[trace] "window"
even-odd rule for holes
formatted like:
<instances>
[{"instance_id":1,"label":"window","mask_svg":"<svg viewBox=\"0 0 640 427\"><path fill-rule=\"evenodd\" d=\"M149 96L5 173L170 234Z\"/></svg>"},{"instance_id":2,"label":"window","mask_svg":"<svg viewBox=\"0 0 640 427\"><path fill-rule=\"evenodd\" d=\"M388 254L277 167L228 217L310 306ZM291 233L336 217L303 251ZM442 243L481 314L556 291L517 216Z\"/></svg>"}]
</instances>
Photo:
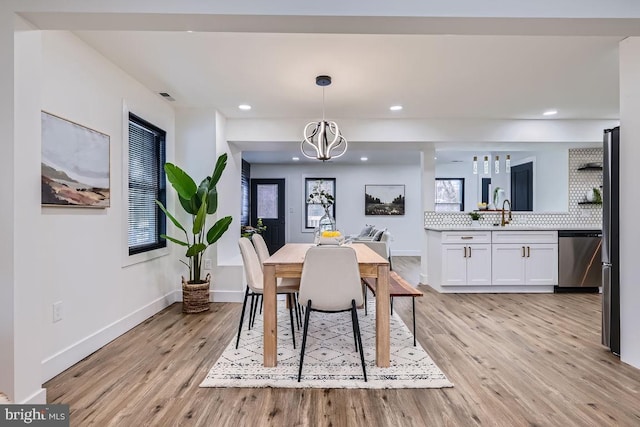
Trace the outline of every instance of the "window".
<instances>
[{"instance_id":1,"label":"window","mask_svg":"<svg viewBox=\"0 0 640 427\"><path fill-rule=\"evenodd\" d=\"M314 192L319 192L323 190L335 198L335 190L336 178L305 178L305 229L312 229L317 227L321 217L325 215L325 211L321 203L306 203L309 199L310 194ZM329 213L335 220L335 203L333 203L329 208Z\"/></svg>"},{"instance_id":2,"label":"window","mask_svg":"<svg viewBox=\"0 0 640 427\"><path fill-rule=\"evenodd\" d=\"M464 211L464 178L436 178L435 185L435 212L449 212Z\"/></svg>"},{"instance_id":3,"label":"window","mask_svg":"<svg viewBox=\"0 0 640 427\"><path fill-rule=\"evenodd\" d=\"M166 132L130 113L129 117L128 204L128 239L129 255L140 253L166 247L166 240L160 237L166 230L166 219L164 214L156 204L155 199L166 205L166 184L164 168L165 160L165 144Z\"/></svg>"},{"instance_id":4,"label":"window","mask_svg":"<svg viewBox=\"0 0 640 427\"><path fill-rule=\"evenodd\" d=\"M241 200L241 226L249 226L250 224L249 216L250 212L250 164L246 161L242 159L241 178L241 189L242 193Z\"/></svg>"}]
</instances>

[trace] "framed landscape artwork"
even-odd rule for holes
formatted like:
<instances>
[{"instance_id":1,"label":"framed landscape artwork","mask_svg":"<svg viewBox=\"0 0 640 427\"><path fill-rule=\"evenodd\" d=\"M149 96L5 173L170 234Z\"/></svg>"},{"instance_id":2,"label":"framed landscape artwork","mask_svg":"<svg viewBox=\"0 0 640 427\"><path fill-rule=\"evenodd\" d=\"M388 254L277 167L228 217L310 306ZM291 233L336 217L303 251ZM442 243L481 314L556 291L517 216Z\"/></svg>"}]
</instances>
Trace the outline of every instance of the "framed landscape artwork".
<instances>
[{"instance_id":1,"label":"framed landscape artwork","mask_svg":"<svg viewBox=\"0 0 640 427\"><path fill-rule=\"evenodd\" d=\"M41 185L41 204L47 206L67 206L105 208L110 206L110 137L107 135L43 111L41 115L42 128Z\"/></svg>"},{"instance_id":2,"label":"framed landscape artwork","mask_svg":"<svg viewBox=\"0 0 640 427\"><path fill-rule=\"evenodd\" d=\"M365 215L405 215L405 185L365 185Z\"/></svg>"}]
</instances>

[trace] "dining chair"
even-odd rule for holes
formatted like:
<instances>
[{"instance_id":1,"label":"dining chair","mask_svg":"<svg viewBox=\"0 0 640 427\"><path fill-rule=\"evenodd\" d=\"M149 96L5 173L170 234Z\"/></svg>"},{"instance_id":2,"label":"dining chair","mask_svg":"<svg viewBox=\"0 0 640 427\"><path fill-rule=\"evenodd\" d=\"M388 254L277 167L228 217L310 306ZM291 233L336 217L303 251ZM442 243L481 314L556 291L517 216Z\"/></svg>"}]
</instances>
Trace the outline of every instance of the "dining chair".
<instances>
[{"instance_id":1,"label":"dining chair","mask_svg":"<svg viewBox=\"0 0 640 427\"><path fill-rule=\"evenodd\" d=\"M310 311L315 311L331 313L349 311L351 312L352 322L356 352L359 349L365 383L367 380L363 349L356 307L363 304L363 297L358 264L355 250L351 247L326 245L311 247L306 253L303 265L299 291L299 303L306 306L298 378L300 383L309 326Z\"/></svg>"},{"instance_id":2,"label":"dining chair","mask_svg":"<svg viewBox=\"0 0 640 427\"><path fill-rule=\"evenodd\" d=\"M259 233L254 233L251 238L251 240L258 256L261 267L262 267L265 260L270 257L270 254L264 238ZM256 301L255 307L252 305L250 312L250 320L252 327L255 319L257 305L260 307L260 315L262 312L262 295L259 295ZM295 306L296 323L299 330L301 326L302 315L300 306L297 302L297 293L294 294L295 302ZM299 285L299 279L289 279L292 285L295 280Z\"/></svg>"},{"instance_id":3,"label":"dining chair","mask_svg":"<svg viewBox=\"0 0 640 427\"><path fill-rule=\"evenodd\" d=\"M239 246L243 261L247 282L237 337L236 345L236 349L238 348L241 331L245 313L246 304L249 296L251 296L251 304L254 305L254 298L263 294L263 274L262 267L255 249L249 238L243 237L239 238ZM285 279L278 279L276 294L286 294L289 302L289 308L293 345L296 349L295 338L295 328L293 318L293 308L294 304L292 296L299 290L299 282L295 279ZM251 318L249 323L251 326Z\"/></svg>"}]
</instances>

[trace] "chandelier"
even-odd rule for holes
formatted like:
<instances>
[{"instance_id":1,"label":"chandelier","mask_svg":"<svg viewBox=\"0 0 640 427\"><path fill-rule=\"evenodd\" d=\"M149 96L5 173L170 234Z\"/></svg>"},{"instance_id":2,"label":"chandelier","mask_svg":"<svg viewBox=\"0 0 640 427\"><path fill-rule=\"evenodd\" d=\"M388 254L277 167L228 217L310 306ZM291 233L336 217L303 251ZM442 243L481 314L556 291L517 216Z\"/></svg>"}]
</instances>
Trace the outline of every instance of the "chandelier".
<instances>
[{"instance_id":1,"label":"chandelier","mask_svg":"<svg viewBox=\"0 0 640 427\"><path fill-rule=\"evenodd\" d=\"M347 140L341 135L337 122L325 120L325 110L324 106L325 102L324 88L331 84L331 76L321 75L316 77L316 85L323 87L322 120L317 122L311 122L306 125L303 132L304 138L301 144L301 152L305 157L324 161L339 157L345 154L347 150Z\"/></svg>"}]
</instances>

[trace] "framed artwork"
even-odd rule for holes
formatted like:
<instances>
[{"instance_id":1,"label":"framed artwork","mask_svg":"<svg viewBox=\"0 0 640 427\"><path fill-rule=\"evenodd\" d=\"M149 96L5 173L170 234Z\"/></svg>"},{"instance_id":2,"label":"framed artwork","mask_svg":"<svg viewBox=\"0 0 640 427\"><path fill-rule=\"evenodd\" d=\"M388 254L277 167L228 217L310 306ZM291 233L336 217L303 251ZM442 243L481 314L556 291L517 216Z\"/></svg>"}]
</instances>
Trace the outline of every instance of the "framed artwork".
<instances>
[{"instance_id":1,"label":"framed artwork","mask_svg":"<svg viewBox=\"0 0 640 427\"><path fill-rule=\"evenodd\" d=\"M46 112L41 111L42 134L41 143L42 147L41 166L41 204L45 206L64 206L106 208L110 206L110 136Z\"/></svg>"},{"instance_id":2,"label":"framed artwork","mask_svg":"<svg viewBox=\"0 0 640 427\"><path fill-rule=\"evenodd\" d=\"M317 227L320 219L326 214L324 203L330 215L335 219L335 212L336 178L305 178L305 229L313 229ZM317 194L324 192L332 196L332 200L327 201L326 197L318 197Z\"/></svg>"},{"instance_id":3,"label":"framed artwork","mask_svg":"<svg viewBox=\"0 0 640 427\"><path fill-rule=\"evenodd\" d=\"M405 185L365 185L365 215L405 215Z\"/></svg>"}]
</instances>

